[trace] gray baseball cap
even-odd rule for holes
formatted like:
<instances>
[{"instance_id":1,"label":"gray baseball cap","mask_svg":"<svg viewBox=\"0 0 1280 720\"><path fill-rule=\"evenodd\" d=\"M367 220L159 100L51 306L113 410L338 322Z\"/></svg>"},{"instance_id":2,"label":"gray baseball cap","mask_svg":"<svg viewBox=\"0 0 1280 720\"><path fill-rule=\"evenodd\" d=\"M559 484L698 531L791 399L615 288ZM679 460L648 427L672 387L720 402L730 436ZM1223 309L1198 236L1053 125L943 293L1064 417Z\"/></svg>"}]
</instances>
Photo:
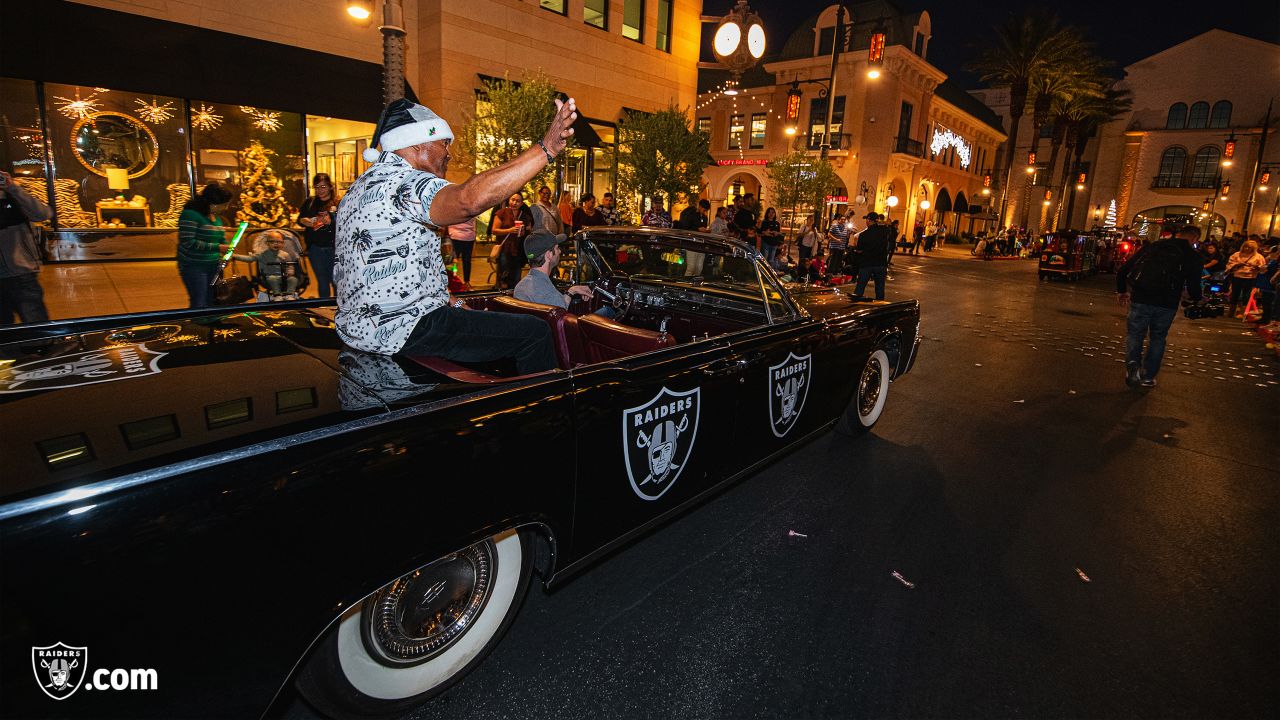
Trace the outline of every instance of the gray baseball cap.
<instances>
[{"instance_id":1,"label":"gray baseball cap","mask_svg":"<svg viewBox=\"0 0 1280 720\"><path fill-rule=\"evenodd\" d=\"M539 231L531 234L524 241L524 250L531 264L540 260L543 254L557 245L567 241L567 235L563 234L553 235L544 231Z\"/></svg>"}]
</instances>

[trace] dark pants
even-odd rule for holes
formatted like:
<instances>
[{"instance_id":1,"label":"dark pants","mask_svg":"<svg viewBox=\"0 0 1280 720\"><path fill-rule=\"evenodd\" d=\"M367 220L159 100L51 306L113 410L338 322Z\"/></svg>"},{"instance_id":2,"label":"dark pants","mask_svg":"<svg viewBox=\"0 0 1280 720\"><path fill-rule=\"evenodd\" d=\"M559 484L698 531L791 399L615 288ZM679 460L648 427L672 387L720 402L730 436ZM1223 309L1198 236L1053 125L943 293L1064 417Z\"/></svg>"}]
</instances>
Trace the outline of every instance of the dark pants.
<instances>
[{"instance_id":1,"label":"dark pants","mask_svg":"<svg viewBox=\"0 0 1280 720\"><path fill-rule=\"evenodd\" d=\"M202 308L212 306L213 295L212 284L217 275L217 267L193 266L178 265L178 270L189 297L189 308Z\"/></svg>"},{"instance_id":2,"label":"dark pants","mask_svg":"<svg viewBox=\"0 0 1280 720\"><path fill-rule=\"evenodd\" d=\"M333 272L335 260L335 247L311 246L307 251L313 273L315 277L318 297L333 297Z\"/></svg>"},{"instance_id":3,"label":"dark pants","mask_svg":"<svg viewBox=\"0 0 1280 720\"><path fill-rule=\"evenodd\" d=\"M1277 294L1273 291L1260 291L1258 300L1258 304L1262 311L1261 324L1269 324L1275 315L1276 297Z\"/></svg>"},{"instance_id":4,"label":"dark pants","mask_svg":"<svg viewBox=\"0 0 1280 720\"><path fill-rule=\"evenodd\" d=\"M854 294L859 297L863 296L868 280L874 278L875 290L875 295L877 300L884 300L885 296L886 267L882 265L864 266L859 268L858 273L858 280L856 285Z\"/></svg>"},{"instance_id":5,"label":"dark pants","mask_svg":"<svg viewBox=\"0 0 1280 720\"><path fill-rule=\"evenodd\" d=\"M843 274L844 266L845 249L831 249L828 261L828 273L832 275Z\"/></svg>"},{"instance_id":6,"label":"dark pants","mask_svg":"<svg viewBox=\"0 0 1280 720\"><path fill-rule=\"evenodd\" d=\"M497 280L500 287L507 289L513 289L520 279L520 272L523 265L519 256L501 252L498 258L498 265Z\"/></svg>"},{"instance_id":7,"label":"dark pants","mask_svg":"<svg viewBox=\"0 0 1280 720\"><path fill-rule=\"evenodd\" d=\"M762 242L761 251L763 256L767 263L772 267L775 265L777 255L780 246L777 244L770 244L766 242Z\"/></svg>"},{"instance_id":8,"label":"dark pants","mask_svg":"<svg viewBox=\"0 0 1280 720\"><path fill-rule=\"evenodd\" d=\"M457 362L488 362L514 356L519 374L526 375L556 368L557 362L550 329L546 323L533 316L471 310L444 306L431 311L417 323L401 352L405 354L440 357Z\"/></svg>"},{"instance_id":9,"label":"dark pants","mask_svg":"<svg viewBox=\"0 0 1280 720\"><path fill-rule=\"evenodd\" d=\"M49 321L48 313L43 301L43 291L38 281L38 273L28 273L12 277L0 278L0 326L15 324L15 320L26 323Z\"/></svg>"},{"instance_id":10,"label":"dark pants","mask_svg":"<svg viewBox=\"0 0 1280 720\"><path fill-rule=\"evenodd\" d=\"M1239 304L1242 306L1248 303L1253 288L1255 284L1255 278L1238 278L1233 276L1231 279L1230 298L1230 307L1233 313Z\"/></svg>"},{"instance_id":11,"label":"dark pants","mask_svg":"<svg viewBox=\"0 0 1280 720\"><path fill-rule=\"evenodd\" d=\"M1127 322L1126 351L1126 366L1131 367L1142 365L1146 377L1154 378L1159 371L1165 350L1167 334L1177 313L1176 309L1131 302ZM1150 338L1147 347L1145 362L1142 357L1143 344L1149 333Z\"/></svg>"},{"instance_id":12,"label":"dark pants","mask_svg":"<svg viewBox=\"0 0 1280 720\"><path fill-rule=\"evenodd\" d=\"M807 259L811 257L813 253L813 247L806 246L802 245L797 245L798 251L798 259Z\"/></svg>"},{"instance_id":13,"label":"dark pants","mask_svg":"<svg viewBox=\"0 0 1280 720\"><path fill-rule=\"evenodd\" d=\"M455 256L459 262L461 267L463 281L469 284L470 282L474 241L466 241L452 240L451 243L453 247Z\"/></svg>"}]
</instances>

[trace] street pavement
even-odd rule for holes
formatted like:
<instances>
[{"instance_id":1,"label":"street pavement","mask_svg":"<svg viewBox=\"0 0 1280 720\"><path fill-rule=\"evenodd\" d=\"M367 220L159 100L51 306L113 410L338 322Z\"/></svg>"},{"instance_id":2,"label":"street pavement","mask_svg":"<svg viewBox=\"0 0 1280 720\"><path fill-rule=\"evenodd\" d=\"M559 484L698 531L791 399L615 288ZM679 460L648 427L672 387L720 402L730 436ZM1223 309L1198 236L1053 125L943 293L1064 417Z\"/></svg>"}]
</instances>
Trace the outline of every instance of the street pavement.
<instances>
[{"instance_id":1,"label":"street pavement","mask_svg":"<svg viewBox=\"0 0 1280 720\"><path fill-rule=\"evenodd\" d=\"M627 548L550 594L534 588L510 633L481 668L407 719L449 718L1156 717L1243 718L1273 716L1278 698L1280 622L1277 503L1280 364L1238 321L1176 319L1158 388L1134 391L1123 384L1124 310L1115 303L1112 275L1072 283L1038 282L1030 261L981 262L950 248L940 255L898 258L888 299L919 298L924 339L914 371L892 384L884 418L861 440L828 433Z\"/></svg>"}]
</instances>

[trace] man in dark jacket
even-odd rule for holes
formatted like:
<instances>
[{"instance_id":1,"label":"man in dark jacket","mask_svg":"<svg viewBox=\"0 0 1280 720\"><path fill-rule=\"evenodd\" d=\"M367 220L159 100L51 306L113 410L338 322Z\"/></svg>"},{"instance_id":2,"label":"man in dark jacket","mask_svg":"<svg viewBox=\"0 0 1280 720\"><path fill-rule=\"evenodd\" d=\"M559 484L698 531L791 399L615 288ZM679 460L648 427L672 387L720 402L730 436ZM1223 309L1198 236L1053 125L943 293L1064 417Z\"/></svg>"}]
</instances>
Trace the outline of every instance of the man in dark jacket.
<instances>
[{"instance_id":1,"label":"man in dark jacket","mask_svg":"<svg viewBox=\"0 0 1280 720\"><path fill-rule=\"evenodd\" d=\"M1192 299L1198 301L1202 298L1201 277L1202 260L1191 246L1200 236L1200 230L1194 226L1182 225L1169 229L1170 237L1145 246L1124 263L1117 272L1117 291L1121 304L1129 303L1126 344L1126 383L1130 386L1154 387L1165 349L1166 337L1177 312L1184 288ZM1143 343L1149 336L1145 363L1142 356Z\"/></svg>"},{"instance_id":2,"label":"man in dark jacket","mask_svg":"<svg viewBox=\"0 0 1280 720\"><path fill-rule=\"evenodd\" d=\"M31 223L47 221L51 216L51 208L11 179L8 173L0 172L0 326L13 324L17 320L24 323L39 322L50 320L43 299L43 291L38 280L41 263L38 239Z\"/></svg>"},{"instance_id":3,"label":"man in dark jacket","mask_svg":"<svg viewBox=\"0 0 1280 720\"><path fill-rule=\"evenodd\" d=\"M858 298L862 297L869 279L874 278L876 300L884 300L885 294L886 266L893 229L879 222L884 217L873 212L864 217L868 222L868 227L858 234L854 252L858 265L858 279L854 293Z\"/></svg>"},{"instance_id":4,"label":"man in dark jacket","mask_svg":"<svg viewBox=\"0 0 1280 720\"><path fill-rule=\"evenodd\" d=\"M710 208L710 201L701 198L697 203L691 203L682 211L676 224L676 228L695 231L706 232L709 225L707 214Z\"/></svg>"}]
</instances>

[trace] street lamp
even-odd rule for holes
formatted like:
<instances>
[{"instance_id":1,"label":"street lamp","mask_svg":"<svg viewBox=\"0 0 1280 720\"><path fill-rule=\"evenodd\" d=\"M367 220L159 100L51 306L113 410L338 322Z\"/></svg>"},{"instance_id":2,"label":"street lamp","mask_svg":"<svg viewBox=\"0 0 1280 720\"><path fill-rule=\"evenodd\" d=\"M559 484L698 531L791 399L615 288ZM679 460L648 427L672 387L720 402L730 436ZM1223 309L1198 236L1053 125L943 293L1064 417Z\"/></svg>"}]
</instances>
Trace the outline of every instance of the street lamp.
<instances>
[{"instance_id":1,"label":"street lamp","mask_svg":"<svg viewBox=\"0 0 1280 720\"><path fill-rule=\"evenodd\" d=\"M868 60L868 68L867 76L872 79L876 79L880 77L884 54L886 38L886 33L883 20L881 20L871 37L870 42Z\"/></svg>"},{"instance_id":2,"label":"street lamp","mask_svg":"<svg viewBox=\"0 0 1280 720\"><path fill-rule=\"evenodd\" d=\"M382 24L378 28L383 36L383 75L384 105L404 97L404 40L406 32L403 26L403 9L402 0L382 0ZM367 21L372 14L372 0L346 0L347 14L358 21Z\"/></svg>"},{"instance_id":3,"label":"street lamp","mask_svg":"<svg viewBox=\"0 0 1280 720\"><path fill-rule=\"evenodd\" d=\"M1223 167L1231 167L1233 163L1236 147L1236 141L1234 138L1234 133L1232 133L1224 145L1223 159L1222 159L1221 163Z\"/></svg>"}]
</instances>

